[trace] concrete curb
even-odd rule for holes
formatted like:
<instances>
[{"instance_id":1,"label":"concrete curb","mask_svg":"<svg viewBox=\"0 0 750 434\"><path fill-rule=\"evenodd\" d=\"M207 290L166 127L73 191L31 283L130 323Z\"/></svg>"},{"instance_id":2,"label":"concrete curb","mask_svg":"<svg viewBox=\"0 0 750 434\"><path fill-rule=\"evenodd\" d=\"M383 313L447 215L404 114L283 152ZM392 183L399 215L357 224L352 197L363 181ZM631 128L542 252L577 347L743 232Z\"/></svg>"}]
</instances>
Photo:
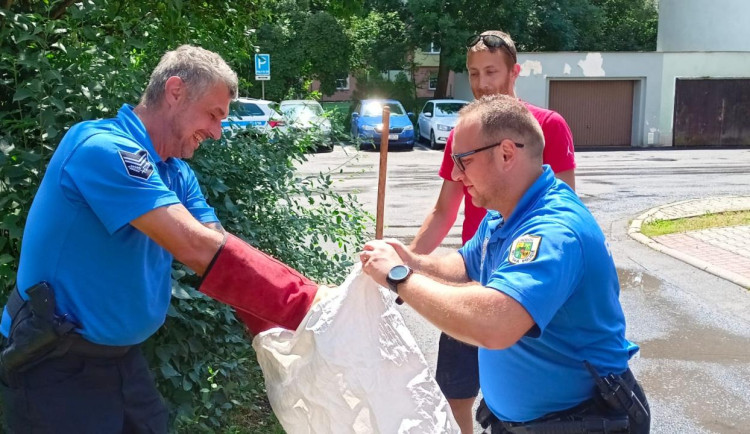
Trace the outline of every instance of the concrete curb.
<instances>
[{"instance_id":1,"label":"concrete curb","mask_svg":"<svg viewBox=\"0 0 750 434\"><path fill-rule=\"evenodd\" d=\"M652 221L655 215L664 209L686 204L690 202L702 202L706 199L692 199L673 203L653 208L642 214L632 221L628 230L628 235L637 241L659 252L669 255L690 265L731 282L746 289L750 289L750 278L738 274L721 268L711 264L703 260L666 246L641 233L642 223ZM703 212L697 214L691 213L687 215L673 218L674 219L706 214L709 212ZM726 210L722 210L713 212L723 212Z\"/></svg>"}]
</instances>

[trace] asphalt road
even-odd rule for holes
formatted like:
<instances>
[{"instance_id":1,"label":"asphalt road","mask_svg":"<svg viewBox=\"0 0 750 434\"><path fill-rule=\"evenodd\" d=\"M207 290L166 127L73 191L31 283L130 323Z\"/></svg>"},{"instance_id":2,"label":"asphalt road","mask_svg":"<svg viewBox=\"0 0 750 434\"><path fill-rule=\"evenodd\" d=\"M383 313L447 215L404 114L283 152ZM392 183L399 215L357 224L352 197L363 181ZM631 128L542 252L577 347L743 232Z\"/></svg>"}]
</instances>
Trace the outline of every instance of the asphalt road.
<instances>
[{"instance_id":1,"label":"asphalt road","mask_svg":"<svg viewBox=\"0 0 750 434\"><path fill-rule=\"evenodd\" d=\"M627 337L642 348L630 365L646 390L652 410L652 433L750 433L750 291L650 249L627 236L628 222L652 207L688 199L727 195L750 195L750 150L689 150L657 149L595 152L577 152L576 190L601 225L610 243L620 275L621 299L628 323ZM389 152L384 235L410 242L437 197L441 183L436 173L443 153L418 146L413 152ZM378 154L374 152L357 152L354 148L337 146L333 153L313 155L300 169L301 173L331 172L339 191L355 193L366 209L374 214L376 210ZM430 364L434 367L438 332L406 306L401 311ZM460 216L441 249L455 249L460 243Z\"/></svg>"}]
</instances>

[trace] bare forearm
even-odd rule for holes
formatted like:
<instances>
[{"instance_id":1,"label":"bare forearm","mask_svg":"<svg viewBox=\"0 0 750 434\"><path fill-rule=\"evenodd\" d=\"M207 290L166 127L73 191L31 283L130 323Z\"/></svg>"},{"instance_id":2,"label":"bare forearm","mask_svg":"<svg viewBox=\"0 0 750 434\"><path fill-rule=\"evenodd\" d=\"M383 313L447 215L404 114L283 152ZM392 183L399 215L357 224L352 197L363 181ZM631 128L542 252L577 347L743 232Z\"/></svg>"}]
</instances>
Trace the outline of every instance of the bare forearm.
<instances>
[{"instance_id":1,"label":"bare forearm","mask_svg":"<svg viewBox=\"0 0 750 434\"><path fill-rule=\"evenodd\" d=\"M459 287L442 284L422 275L414 274L409 280L399 286L399 294L412 308L441 330L455 338L473 345L494 349L499 348L506 348L514 344L533 325L533 321L523 308L509 297L498 291L476 284Z\"/></svg>"},{"instance_id":2,"label":"bare forearm","mask_svg":"<svg viewBox=\"0 0 750 434\"><path fill-rule=\"evenodd\" d=\"M410 245L410 249L414 252L420 254L430 254L438 247L449 232L455 222L456 218L455 214L451 216L444 212L434 209L426 218Z\"/></svg>"},{"instance_id":3,"label":"bare forearm","mask_svg":"<svg viewBox=\"0 0 750 434\"><path fill-rule=\"evenodd\" d=\"M464 284L472 281L467 274L463 257L457 252L452 252L445 255L416 255L414 259L407 264L419 273L449 284Z\"/></svg>"},{"instance_id":4,"label":"bare forearm","mask_svg":"<svg viewBox=\"0 0 750 434\"><path fill-rule=\"evenodd\" d=\"M456 220L457 215L463 196L463 191L462 184L456 182L444 180L438 199L434 207L425 219L417 234L409 247L414 253L421 254L428 254L433 252L440 244L449 232Z\"/></svg>"},{"instance_id":5,"label":"bare forearm","mask_svg":"<svg viewBox=\"0 0 750 434\"><path fill-rule=\"evenodd\" d=\"M182 205L171 205L156 209L132 221L132 225L147 235L168 251L179 261L186 265L200 275L203 274L218 250L224 238L224 234L214 229L210 229L197 221L190 214Z\"/></svg>"}]
</instances>

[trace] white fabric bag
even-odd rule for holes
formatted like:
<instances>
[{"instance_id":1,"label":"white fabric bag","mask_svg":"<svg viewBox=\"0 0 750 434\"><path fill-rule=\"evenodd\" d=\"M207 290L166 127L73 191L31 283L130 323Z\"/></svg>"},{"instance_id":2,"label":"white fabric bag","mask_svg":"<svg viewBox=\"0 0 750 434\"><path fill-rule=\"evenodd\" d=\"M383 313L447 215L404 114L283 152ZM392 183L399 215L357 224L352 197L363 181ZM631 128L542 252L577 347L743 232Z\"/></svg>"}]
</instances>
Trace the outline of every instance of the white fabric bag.
<instances>
[{"instance_id":1,"label":"white fabric bag","mask_svg":"<svg viewBox=\"0 0 750 434\"><path fill-rule=\"evenodd\" d=\"M445 398L429 371L426 361L398 311L394 309L393 295L361 272L361 265L357 264L344 283L313 307L295 332L278 328L261 333L254 338L253 345L263 372L270 403L283 428L290 434L307 433L381 433L436 434L459 432Z\"/></svg>"}]
</instances>

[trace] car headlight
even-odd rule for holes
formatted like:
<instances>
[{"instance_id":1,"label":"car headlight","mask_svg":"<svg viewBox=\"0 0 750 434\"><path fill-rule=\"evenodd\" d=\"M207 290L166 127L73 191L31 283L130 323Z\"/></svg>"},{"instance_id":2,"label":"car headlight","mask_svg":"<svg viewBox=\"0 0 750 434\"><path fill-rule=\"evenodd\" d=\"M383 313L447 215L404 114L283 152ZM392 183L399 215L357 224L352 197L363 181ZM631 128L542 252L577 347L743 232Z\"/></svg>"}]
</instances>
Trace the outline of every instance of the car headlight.
<instances>
[{"instance_id":1,"label":"car headlight","mask_svg":"<svg viewBox=\"0 0 750 434\"><path fill-rule=\"evenodd\" d=\"M403 129L403 131L406 131L413 130L413 125L410 124L406 126Z\"/></svg>"},{"instance_id":2,"label":"car headlight","mask_svg":"<svg viewBox=\"0 0 750 434\"><path fill-rule=\"evenodd\" d=\"M437 130L442 131L451 131L452 127L447 125L437 124Z\"/></svg>"},{"instance_id":3,"label":"car headlight","mask_svg":"<svg viewBox=\"0 0 750 434\"><path fill-rule=\"evenodd\" d=\"M381 133L383 128L383 123L376 125L374 129L375 129L376 132Z\"/></svg>"},{"instance_id":4,"label":"car headlight","mask_svg":"<svg viewBox=\"0 0 750 434\"><path fill-rule=\"evenodd\" d=\"M361 126L362 130L368 131L372 131L376 129L376 128L371 125L369 125L365 124ZM382 126L381 127L382 129Z\"/></svg>"}]
</instances>

